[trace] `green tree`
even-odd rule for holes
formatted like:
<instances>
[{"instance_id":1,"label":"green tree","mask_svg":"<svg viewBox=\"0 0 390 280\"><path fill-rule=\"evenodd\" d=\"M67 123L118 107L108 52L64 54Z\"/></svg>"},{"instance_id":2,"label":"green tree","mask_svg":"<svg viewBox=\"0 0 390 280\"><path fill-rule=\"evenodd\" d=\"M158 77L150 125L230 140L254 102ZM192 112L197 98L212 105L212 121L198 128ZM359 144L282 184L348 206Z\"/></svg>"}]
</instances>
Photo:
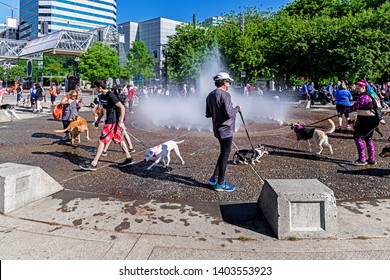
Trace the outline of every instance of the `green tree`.
<instances>
[{"instance_id":1,"label":"green tree","mask_svg":"<svg viewBox=\"0 0 390 280\"><path fill-rule=\"evenodd\" d=\"M13 81L14 81L16 77L18 77L20 81L26 78L25 68L24 67L19 65L15 65L10 68L8 74L8 82Z\"/></svg>"},{"instance_id":2,"label":"green tree","mask_svg":"<svg viewBox=\"0 0 390 280\"><path fill-rule=\"evenodd\" d=\"M127 61L126 70L123 70L124 73L128 73L133 79L138 75L142 77L143 81L144 81L154 76L154 58L150 55L145 43L142 41L134 41L127 55Z\"/></svg>"},{"instance_id":3,"label":"green tree","mask_svg":"<svg viewBox=\"0 0 390 280\"><path fill-rule=\"evenodd\" d=\"M6 75L5 76L5 71L6 71L4 66L0 65L0 80L1 80L5 81Z\"/></svg>"},{"instance_id":4,"label":"green tree","mask_svg":"<svg viewBox=\"0 0 390 280\"><path fill-rule=\"evenodd\" d=\"M99 42L95 42L91 46L85 53L81 54L78 68L81 78L89 81L93 82L98 79L107 79L111 77L119 77L120 70L119 63L119 59L117 55L117 51L110 48L109 46Z\"/></svg>"},{"instance_id":5,"label":"green tree","mask_svg":"<svg viewBox=\"0 0 390 280\"><path fill-rule=\"evenodd\" d=\"M169 75L172 81L179 84L189 83L195 83L200 74L202 64L210 52L212 47L215 43L214 38L215 32L214 34L215 28L211 27L208 29L201 26L190 25L182 25L177 27L176 34L171 37L167 45L169 54L168 59L169 71Z\"/></svg>"}]
</instances>

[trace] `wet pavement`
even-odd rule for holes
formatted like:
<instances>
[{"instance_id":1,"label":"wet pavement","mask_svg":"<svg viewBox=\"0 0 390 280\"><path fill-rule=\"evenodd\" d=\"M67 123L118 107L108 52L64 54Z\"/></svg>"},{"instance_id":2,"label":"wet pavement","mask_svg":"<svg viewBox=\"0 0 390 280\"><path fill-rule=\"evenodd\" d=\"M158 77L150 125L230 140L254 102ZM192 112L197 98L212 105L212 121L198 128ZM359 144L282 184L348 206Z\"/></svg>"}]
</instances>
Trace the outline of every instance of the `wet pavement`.
<instances>
[{"instance_id":1,"label":"wet pavement","mask_svg":"<svg viewBox=\"0 0 390 280\"><path fill-rule=\"evenodd\" d=\"M269 155L262 158L260 163L253 165L234 165L231 160L236 149L250 149L250 144L242 124L234 136L234 142L227 170L226 179L237 187L237 191L230 193L218 193L212 190L207 183L215 164L219 150L218 142L209 130L204 131L158 127L152 124L142 112L140 107L136 108L135 114L126 114L126 125L130 134L140 141L132 140L136 152L133 156L136 163L132 166L120 169L115 165L125 158L119 146L112 144L109 149L107 157L101 157L96 172L88 172L79 168L79 164L92 159L102 124L99 129L92 128L93 115L91 109L85 108L79 113L89 121L91 142L86 140L85 135L81 135L81 143L75 146L59 141L62 135L53 131L62 128L61 122L53 119L47 106L44 113L35 115L23 109L16 109L23 116L21 120L0 124L0 139L1 163L8 162L39 166L66 189L113 195L131 199L138 198L177 201L224 201L229 202L256 201L260 193L263 182L268 179L317 179L333 190L337 200L346 200L366 198L390 198L390 171L389 160L377 157L378 164L358 167L351 163L358 158L350 130L337 131L329 135L329 141L333 146L334 156L325 147L322 155L318 156L314 153L309 153L305 142L301 142L301 150L295 150L296 141L294 133L289 126L281 125L275 121L265 119L260 122L247 119L246 124L253 145L262 144L268 149ZM145 170L149 164L143 161L143 154L146 148L155 146L168 140L185 140L179 147L186 164L182 166L179 160L173 152L169 168L164 168L161 163L151 170ZM296 108L296 104L289 103L290 109L285 121L290 122L299 120L309 124L336 114L334 105L316 106L312 109ZM375 133L376 155L387 144L387 140L379 140ZM316 124L316 127L326 130L330 127L327 120ZM384 139L388 137L388 124L381 127L385 134ZM390 124L390 117L385 115L385 120ZM318 147L312 146L315 152ZM332 119L337 123L337 117Z\"/></svg>"},{"instance_id":2,"label":"wet pavement","mask_svg":"<svg viewBox=\"0 0 390 280\"><path fill-rule=\"evenodd\" d=\"M245 120L253 145L260 143L269 150L269 155L262 158L260 163L253 165L233 165L230 159L227 171L227 179L238 188L233 193L218 193L211 189L207 183L219 152L218 143L210 131L164 128L153 125L138 106L134 114L127 114L126 126L133 137L135 165L119 169L115 164L124 160L124 155L118 145L111 144L107 157L101 157L96 172L83 171L78 164L92 159L101 129L92 128L93 114L89 108L83 108L79 114L89 121L91 142L81 135L81 143L75 146L59 141L62 135L53 131L62 128L61 122L52 119L48 103L43 113L33 114L26 109L16 109L22 119L0 124L0 163L10 162L38 166L62 185L65 190L0 216L0 259L97 259L116 260L175 259L186 260L205 259L236 260L240 259L315 260L331 259L390 260L389 234L390 208L389 160L377 157L378 165L357 167L350 163L357 158L351 131L334 132L328 136L335 153L332 157L326 148L320 157L306 151L306 143L301 143L301 151L295 150L295 136L289 126L282 126L271 120ZM319 180L334 191L337 200L339 231L333 239L277 240L266 220L257 210L257 201L264 181L268 179L314 179ZM185 161L183 166L173 152L169 168L163 168L161 163L148 172L143 156L145 149L159 144L168 140L186 140L178 146ZM289 122L301 120L308 124L336 114L333 105L319 106L310 109L296 108L296 104L288 103L290 109L285 121ZM235 150L251 148L243 126L240 127L235 135L231 159ZM388 142L376 139L377 155ZM318 124L319 128L327 130L330 125L326 121ZM386 121L390 124L390 116L385 116ZM387 138L387 125L383 129Z\"/></svg>"}]
</instances>

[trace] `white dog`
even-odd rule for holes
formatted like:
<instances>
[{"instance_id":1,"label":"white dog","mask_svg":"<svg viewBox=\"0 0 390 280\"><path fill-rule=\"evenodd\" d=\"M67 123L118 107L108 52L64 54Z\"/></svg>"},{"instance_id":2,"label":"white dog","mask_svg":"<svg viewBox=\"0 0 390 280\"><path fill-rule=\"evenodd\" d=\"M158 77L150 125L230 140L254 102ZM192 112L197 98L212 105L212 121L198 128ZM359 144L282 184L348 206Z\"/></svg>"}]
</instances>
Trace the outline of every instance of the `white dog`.
<instances>
[{"instance_id":1,"label":"white dog","mask_svg":"<svg viewBox=\"0 0 390 280\"><path fill-rule=\"evenodd\" d=\"M154 166L159 163L162 158L164 165L165 168L169 165L170 161L170 153L173 149L177 155L180 159L182 163L183 166L185 163L180 154L180 152L177 144L184 142L184 140L177 142L170 140L152 148L148 148L145 152L145 161L149 161L150 159L155 158L155 159L154 163L150 165L147 169L150 170ZM167 162L165 162L165 157L167 158Z\"/></svg>"}]
</instances>

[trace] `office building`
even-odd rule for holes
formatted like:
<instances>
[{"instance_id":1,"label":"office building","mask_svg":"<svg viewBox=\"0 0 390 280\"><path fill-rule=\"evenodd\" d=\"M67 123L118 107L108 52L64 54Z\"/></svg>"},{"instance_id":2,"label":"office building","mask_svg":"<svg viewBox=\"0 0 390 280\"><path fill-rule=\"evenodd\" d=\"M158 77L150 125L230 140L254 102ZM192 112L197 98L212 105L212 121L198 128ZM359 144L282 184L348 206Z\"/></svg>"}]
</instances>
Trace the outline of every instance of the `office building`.
<instances>
[{"instance_id":1,"label":"office building","mask_svg":"<svg viewBox=\"0 0 390 280\"><path fill-rule=\"evenodd\" d=\"M118 29L119 33L124 34L125 39L123 47L119 52L120 63L123 67L125 64L127 59L126 57L131 47L131 44L135 41L144 41L151 55L154 55L155 51L157 55L156 59L161 69L163 65L162 64L164 60L163 51L169 39L169 36L176 34L176 27L184 23L179 21L159 17L159 18L152 19L137 23L133 22L126 22L118 25L119 27Z\"/></svg>"},{"instance_id":2,"label":"office building","mask_svg":"<svg viewBox=\"0 0 390 280\"><path fill-rule=\"evenodd\" d=\"M60 30L81 31L87 31L99 27L111 26L116 29L117 25L116 20L117 5L116 0L78 0L76 1L66 0L46 1L36 0L20 0L20 15L19 38L29 40L37 38L47 34L50 34Z\"/></svg>"}]
</instances>

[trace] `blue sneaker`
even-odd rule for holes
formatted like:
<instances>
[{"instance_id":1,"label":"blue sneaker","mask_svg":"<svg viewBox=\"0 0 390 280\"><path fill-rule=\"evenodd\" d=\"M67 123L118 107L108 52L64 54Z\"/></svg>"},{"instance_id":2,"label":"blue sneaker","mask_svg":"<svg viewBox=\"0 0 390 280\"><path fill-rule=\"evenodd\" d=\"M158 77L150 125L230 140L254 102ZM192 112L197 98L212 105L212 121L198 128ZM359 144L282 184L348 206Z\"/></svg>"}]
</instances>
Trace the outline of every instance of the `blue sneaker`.
<instances>
[{"instance_id":1,"label":"blue sneaker","mask_svg":"<svg viewBox=\"0 0 390 280\"><path fill-rule=\"evenodd\" d=\"M209 184L213 186L214 186L218 183L217 182L218 177L212 176L211 176L209 180Z\"/></svg>"},{"instance_id":2,"label":"blue sneaker","mask_svg":"<svg viewBox=\"0 0 390 280\"><path fill-rule=\"evenodd\" d=\"M223 192L221 191L227 192L231 192L236 190L236 187L232 185L229 185L226 181L225 179L224 182L221 184L217 183L215 186L215 190L218 192Z\"/></svg>"}]
</instances>

